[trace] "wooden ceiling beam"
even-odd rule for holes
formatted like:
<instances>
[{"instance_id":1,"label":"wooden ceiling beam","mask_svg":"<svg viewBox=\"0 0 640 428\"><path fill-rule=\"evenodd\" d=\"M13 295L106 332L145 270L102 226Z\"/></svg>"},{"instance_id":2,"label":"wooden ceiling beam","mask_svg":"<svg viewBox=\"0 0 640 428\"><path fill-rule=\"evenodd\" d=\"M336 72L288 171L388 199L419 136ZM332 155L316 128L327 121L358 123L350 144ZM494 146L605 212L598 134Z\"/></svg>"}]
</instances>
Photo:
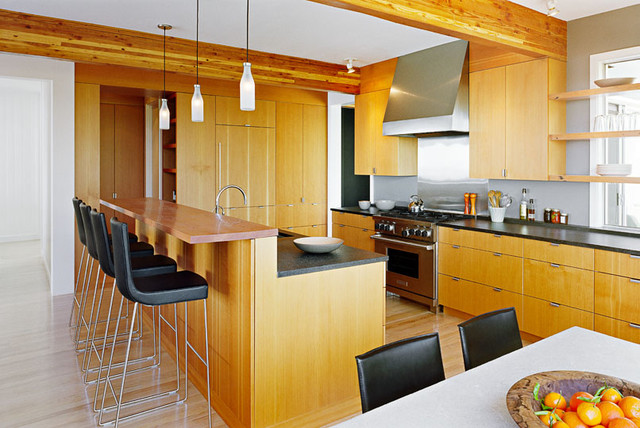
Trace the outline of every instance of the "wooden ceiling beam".
<instances>
[{"instance_id":1,"label":"wooden ceiling beam","mask_svg":"<svg viewBox=\"0 0 640 428\"><path fill-rule=\"evenodd\" d=\"M504 0L307 0L314 2L367 14L390 21L466 40L496 46L508 47L516 52L527 55L544 56L566 61L567 51L567 22L546 15L512 2Z\"/></svg>"},{"instance_id":2,"label":"wooden ceiling beam","mask_svg":"<svg viewBox=\"0 0 640 428\"><path fill-rule=\"evenodd\" d=\"M0 9L0 51L57 58L88 64L106 64L157 70L163 70L163 38L161 34L154 34L10 11ZM254 80L258 83L357 94L359 90L360 77L359 69L349 75L344 65L249 50ZM243 70L242 64L245 59L245 49L200 42L199 67L199 76L240 81ZM167 37L167 52L166 63L167 71L191 75L195 75L196 41Z\"/></svg>"}]
</instances>

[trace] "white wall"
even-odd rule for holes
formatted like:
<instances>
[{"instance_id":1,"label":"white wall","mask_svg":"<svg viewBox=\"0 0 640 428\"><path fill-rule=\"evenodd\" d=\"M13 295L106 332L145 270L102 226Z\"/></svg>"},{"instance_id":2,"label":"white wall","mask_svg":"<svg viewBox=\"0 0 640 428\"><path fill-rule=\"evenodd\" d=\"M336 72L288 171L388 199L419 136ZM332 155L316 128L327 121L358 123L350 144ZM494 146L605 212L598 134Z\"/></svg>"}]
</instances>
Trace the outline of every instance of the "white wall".
<instances>
[{"instance_id":1,"label":"white wall","mask_svg":"<svg viewBox=\"0 0 640 428\"><path fill-rule=\"evenodd\" d=\"M41 238L42 199L41 190L43 183L41 179L41 142L43 124L42 113L47 114L47 109L42 108L44 103L43 90L49 89L42 80L0 77L0 201L0 242L33 240Z\"/></svg>"},{"instance_id":2,"label":"white wall","mask_svg":"<svg viewBox=\"0 0 640 428\"><path fill-rule=\"evenodd\" d=\"M74 216L71 201L74 194L74 64L70 62L20 55L2 54L0 56L0 76L45 80L51 83L51 117L49 129L41 130L45 135L50 133L49 156L43 155L45 162L49 157L49 164L44 166L43 171L49 177L48 186L42 199L48 205L43 209L51 223L43 233L43 240L45 265L50 266L50 288L53 295L72 293L74 285Z\"/></svg>"}]
</instances>

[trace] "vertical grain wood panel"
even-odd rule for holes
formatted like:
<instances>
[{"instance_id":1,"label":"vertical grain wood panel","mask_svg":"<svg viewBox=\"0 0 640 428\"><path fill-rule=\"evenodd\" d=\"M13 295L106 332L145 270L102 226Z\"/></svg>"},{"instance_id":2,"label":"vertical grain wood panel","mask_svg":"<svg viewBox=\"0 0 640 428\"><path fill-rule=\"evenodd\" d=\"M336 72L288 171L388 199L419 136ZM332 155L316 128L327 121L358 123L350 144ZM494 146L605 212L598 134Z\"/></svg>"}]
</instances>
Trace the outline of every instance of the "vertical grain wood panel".
<instances>
[{"instance_id":1,"label":"vertical grain wood panel","mask_svg":"<svg viewBox=\"0 0 640 428\"><path fill-rule=\"evenodd\" d=\"M305 199L305 203L318 202L326 202L327 198L327 109L320 106L303 105L303 193ZM325 219L322 223L327 223Z\"/></svg>"},{"instance_id":2,"label":"vertical grain wood panel","mask_svg":"<svg viewBox=\"0 0 640 428\"><path fill-rule=\"evenodd\" d=\"M114 190L120 198L127 198L144 197L144 179L145 175L144 150L145 137L144 105L124 105L116 104L114 118L114 159L113 170Z\"/></svg>"},{"instance_id":3,"label":"vertical grain wood panel","mask_svg":"<svg viewBox=\"0 0 640 428\"><path fill-rule=\"evenodd\" d=\"M302 181L303 173L303 104L278 102L276 106L276 198L276 204L293 204L300 203L303 195Z\"/></svg>"}]
</instances>

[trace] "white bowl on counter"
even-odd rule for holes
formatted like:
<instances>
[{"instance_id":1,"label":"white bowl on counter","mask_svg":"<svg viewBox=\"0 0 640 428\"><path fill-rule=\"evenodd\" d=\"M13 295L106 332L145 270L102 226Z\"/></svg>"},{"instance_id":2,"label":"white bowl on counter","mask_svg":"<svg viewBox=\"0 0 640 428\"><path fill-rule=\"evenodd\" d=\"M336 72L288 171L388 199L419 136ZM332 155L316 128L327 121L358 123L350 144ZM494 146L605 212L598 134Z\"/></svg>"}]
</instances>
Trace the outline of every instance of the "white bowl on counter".
<instances>
[{"instance_id":1,"label":"white bowl on counter","mask_svg":"<svg viewBox=\"0 0 640 428\"><path fill-rule=\"evenodd\" d=\"M393 200L377 200L375 204L378 209L380 210L387 211L393 209L395 206L395 201Z\"/></svg>"},{"instance_id":2,"label":"white bowl on counter","mask_svg":"<svg viewBox=\"0 0 640 428\"><path fill-rule=\"evenodd\" d=\"M371 202L366 200L360 200L362 201L358 201L359 208L362 210L367 210L370 208L371 204Z\"/></svg>"},{"instance_id":3,"label":"white bowl on counter","mask_svg":"<svg viewBox=\"0 0 640 428\"><path fill-rule=\"evenodd\" d=\"M306 237L304 238L298 238L293 240L294 245L299 249L305 252L317 254L326 253L333 251L340 247L344 242L342 239L329 237Z\"/></svg>"}]
</instances>

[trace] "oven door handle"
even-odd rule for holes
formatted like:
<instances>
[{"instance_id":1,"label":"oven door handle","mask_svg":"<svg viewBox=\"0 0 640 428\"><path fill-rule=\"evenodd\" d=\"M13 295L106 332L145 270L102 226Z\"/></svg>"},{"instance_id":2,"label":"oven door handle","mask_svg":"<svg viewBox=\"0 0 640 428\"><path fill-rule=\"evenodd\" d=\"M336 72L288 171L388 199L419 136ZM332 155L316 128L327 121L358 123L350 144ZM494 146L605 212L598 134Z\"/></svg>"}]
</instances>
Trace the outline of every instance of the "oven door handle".
<instances>
[{"instance_id":1,"label":"oven door handle","mask_svg":"<svg viewBox=\"0 0 640 428\"><path fill-rule=\"evenodd\" d=\"M386 238L379 235L373 235L372 234L371 239L378 240L386 242L394 243L400 245L405 245L422 248L427 250L428 251L432 251L433 249L433 245L424 245L406 241L402 241L393 239Z\"/></svg>"}]
</instances>

